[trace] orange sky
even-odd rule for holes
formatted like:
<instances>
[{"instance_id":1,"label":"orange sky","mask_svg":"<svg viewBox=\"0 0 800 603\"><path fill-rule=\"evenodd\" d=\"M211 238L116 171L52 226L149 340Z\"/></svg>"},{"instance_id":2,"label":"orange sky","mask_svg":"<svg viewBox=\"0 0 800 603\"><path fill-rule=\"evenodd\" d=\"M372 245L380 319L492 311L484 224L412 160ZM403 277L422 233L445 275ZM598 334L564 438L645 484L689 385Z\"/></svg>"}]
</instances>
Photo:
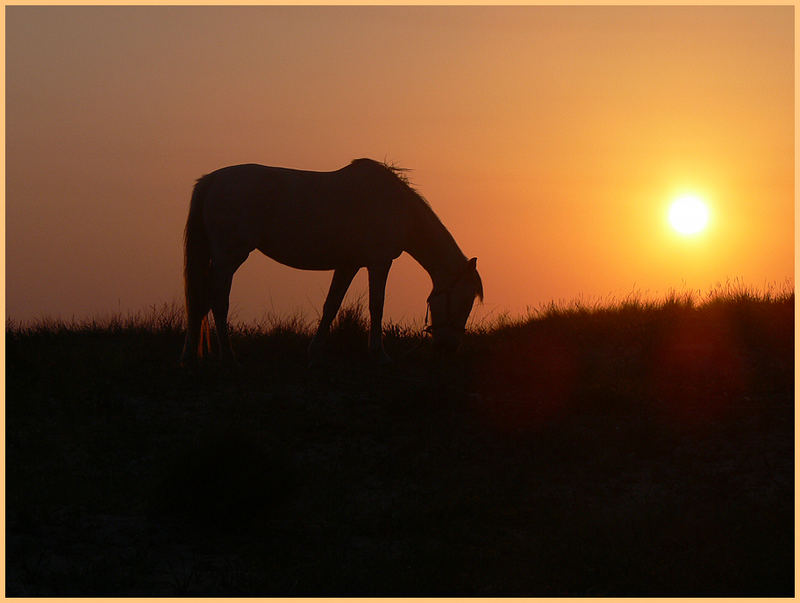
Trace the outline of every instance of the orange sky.
<instances>
[{"instance_id":1,"label":"orange sky","mask_svg":"<svg viewBox=\"0 0 800 603\"><path fill-rule=\"evenodd\" d=\"M8 316L26 321L43 315L89 317L182 299L181 236L194 179L223 165L251 162L316 170L334 170L363 155L414 169L410 175L468 256L477 256L487 300L478 315L514 314L554 299L623 297L634 290L656 296L673 287L704 290L731 277L759 287L794 277L793 7L6 7L6 296ZM331 274L298 271L274 263L255 252L233 279L232 320L251 320L267 312L317 315ZM422 321L431 280L405 253L395 263L387 288L387 317L401 321ZM684 191L703 195L712 209L707 232L688 240L671 232L665 218L669 201ZM366 277L361 271L348 299L366 292Z\"/></svg>"}]
</instances>

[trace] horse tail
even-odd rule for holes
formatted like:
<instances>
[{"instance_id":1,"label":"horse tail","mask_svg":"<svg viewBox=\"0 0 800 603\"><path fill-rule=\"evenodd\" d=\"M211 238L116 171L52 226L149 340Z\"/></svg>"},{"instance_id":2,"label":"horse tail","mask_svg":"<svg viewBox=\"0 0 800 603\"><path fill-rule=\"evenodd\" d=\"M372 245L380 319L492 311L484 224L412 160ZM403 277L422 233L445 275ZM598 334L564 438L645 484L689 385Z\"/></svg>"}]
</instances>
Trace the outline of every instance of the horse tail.
<instances>
[{"instance_id":1,"label":"horse tail","mask_svg":"<svg viewBox=\"0 0 800 603\"><path fill-rule=\"evenodd\" d=\"M203 220L203 207L210 179L207 175L197 180L193 190L184 236L184 272L185 300L189 333L187 337L187 343L199 320L199 331L196 335L197 347L197 355L202 357L205 350L210 350L210 335L207 315L210 308L210 275L211 257L210 244Z\"/></svg>"}]
</instances>

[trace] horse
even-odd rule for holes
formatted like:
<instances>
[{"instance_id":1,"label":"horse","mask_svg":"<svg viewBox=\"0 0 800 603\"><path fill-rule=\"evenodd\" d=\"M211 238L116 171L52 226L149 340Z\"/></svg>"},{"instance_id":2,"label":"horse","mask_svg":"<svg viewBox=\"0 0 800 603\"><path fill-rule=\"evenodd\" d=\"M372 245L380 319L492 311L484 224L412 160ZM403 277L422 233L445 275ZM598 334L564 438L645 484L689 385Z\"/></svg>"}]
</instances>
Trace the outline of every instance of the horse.
<instances>
[{"instance_id":1,"label":"horse","mask_svg":"<svg viewBox=\"0 0 800 603\"><path fill-rule=\"evenodd\" d=\"M483 285L476 267L477 258L467 259L426 200L410 184L403 169L369 159L357 159L339 170L323 172L248 164L225 167L198 178L193 189L184 236L184 276L187 331L180 364L193 365L210 348L208 318L209 310L213 314L221 360L237 363L230 342L227 321L231 283L236 271L254 249L283 264L304 270L334 270L320 321L307 351L312 364L320 360L331 325L355 274L364 266L368 270L370 322L368 344L370 356L381 363L390 362L382 344L382 319L387 278L393 260L406 251L429 273L433 286L427 301L432 323L424 329L431 334L435 348L453 351L458 347L476 297L483 301Z\"/></svg>"}]
</instances>

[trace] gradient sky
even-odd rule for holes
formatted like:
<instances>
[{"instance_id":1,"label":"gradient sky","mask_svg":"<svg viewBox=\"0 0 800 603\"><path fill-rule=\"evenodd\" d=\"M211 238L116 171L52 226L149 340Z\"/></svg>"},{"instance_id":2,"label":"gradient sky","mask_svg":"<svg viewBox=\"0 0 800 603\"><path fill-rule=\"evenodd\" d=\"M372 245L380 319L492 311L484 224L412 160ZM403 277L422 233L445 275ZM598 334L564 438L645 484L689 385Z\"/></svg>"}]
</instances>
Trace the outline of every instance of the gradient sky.
<instances>
[{"instance_id":1,"label":"gradient sky","mask_svg":"<svg viewBox=\"0 0 800 603\"><path fill-rule=\"evenodd\" d=\"M477 316L521 312L552 300L620 298L634 291L658 297L671 288L706 289L732 278L757 287L794 279L794 64L794 7L8 7L6 14L6 313L16 320L102 316L182 299L182 232L194 179L224 165L249 162L330 171L364 155L413 169L410 176L468 256L477 256L487 301ZM268 313L318 315L332 273L301 272L278 264L255 252L233 279L232 320L250 320ZM405 254L396 261L388 283L386 313L392 320L421 323L431 282L423 269ZM666 217L670 201L685 191L702 195L711 207L710 227L701 235L684 239L670 230ZM366 294L366 276L361 271L347 299Z\"/></svg>"}]
</instances>

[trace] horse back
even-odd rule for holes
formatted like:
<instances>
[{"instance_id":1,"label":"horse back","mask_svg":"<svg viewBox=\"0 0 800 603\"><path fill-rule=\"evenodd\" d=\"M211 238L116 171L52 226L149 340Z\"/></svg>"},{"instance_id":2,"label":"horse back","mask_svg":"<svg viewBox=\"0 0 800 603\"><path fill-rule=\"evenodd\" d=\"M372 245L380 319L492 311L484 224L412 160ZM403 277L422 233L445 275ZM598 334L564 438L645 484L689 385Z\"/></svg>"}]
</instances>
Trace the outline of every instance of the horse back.
<instances>
[{"instance_id":1,"label":"horse back","mask_svg":"<svg viewBox=\"0 0 800 603\"><path fill-rule=\"evenodd\" d=\"M316 172L250 164L226 167L207 175L204 217L209 236L218 248L236 246L249 251L257 248L278 261L298 268L315 269L329 269L346 264L363 265L396 257L402 252L408 221L408 209L402 189L393 174L381 172L378 164L354 162L345 168L331 172Z\"/></svg>"}]
</instances>

